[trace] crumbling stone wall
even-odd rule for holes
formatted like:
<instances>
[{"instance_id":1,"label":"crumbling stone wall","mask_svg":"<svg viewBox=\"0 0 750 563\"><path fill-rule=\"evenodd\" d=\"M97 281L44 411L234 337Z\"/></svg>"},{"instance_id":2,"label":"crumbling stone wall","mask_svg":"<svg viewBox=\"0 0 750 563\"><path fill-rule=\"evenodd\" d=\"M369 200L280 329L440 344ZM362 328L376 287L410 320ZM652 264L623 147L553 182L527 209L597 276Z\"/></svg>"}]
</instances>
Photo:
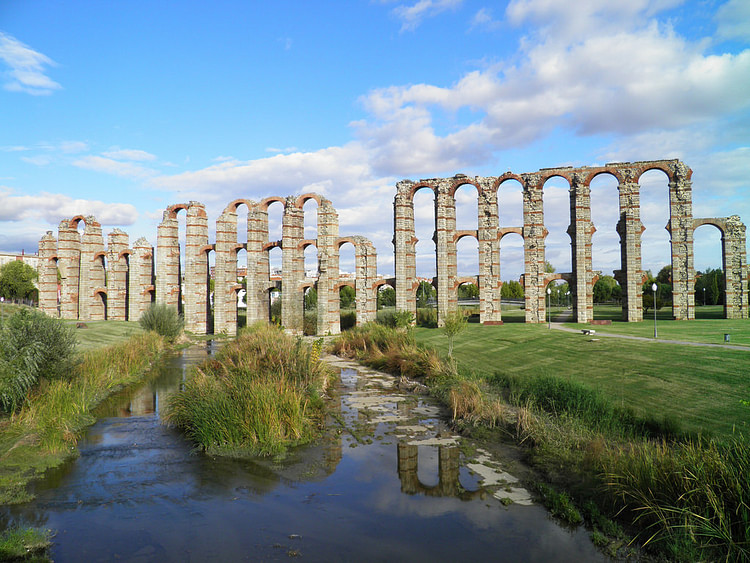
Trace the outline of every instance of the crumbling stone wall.
<instances>
[{"instance_id":1,"label":"crumbling stone wall","mask_svg":"<svg viewBox=\"0 0 750 563\"><path fill-rule=\"evenodd\" d=\"M479 259L480 323L501 322L499 293L500 279L499 244L502 237L509 232L520 232L524 241L524 268L525 314L526 322L535 323L545 322L547 285L554 279L569 280L575 320L581 323L593 321L593 286L600 272L592 271L592 238L596 228L591 219L590 183L599 174L609 174L618 180L620 216L616 229L620 237L621 267L613 273L622 289L623 320L640 322L643 318L641 237L644 227L640 218L640 176L651 170L660 170L666 174L669 184L670 218L667 228L670 234L673 293L673 315L675 319L693 319L695 315L693 286L695 281L693 259L692 170L677 159L628 163L614 163L603 166L547 168L532 173L518 174L508 172L498 177L477 177L469 179L462 175L446 178L397 182L394 203L394 238L397 309L416 312L416 244L413 197L417 189L430 188L435 194L435 231L437 276L433 283L438 291L438 324L442 326L444 316L456 307L457 286L468 279L456 277L456 241L465 236L475 236L479 244ZM545 272L545 240L548 233L544 223L543 189L546 182L555 176L567 180L570 190L570 222L567 231L571 240L571 262L573 271L553 275ZM725 270L727 274L727 315L747 315L747 280L744 225L738 219L722 223L725 243ZM523 226L499 226L497 218L497 190L503 182L511 179L520 181L523 193ZM456 231L454 190L465 183L475 186L478 193L477 231Z\"/></svg>"}]
</instances>

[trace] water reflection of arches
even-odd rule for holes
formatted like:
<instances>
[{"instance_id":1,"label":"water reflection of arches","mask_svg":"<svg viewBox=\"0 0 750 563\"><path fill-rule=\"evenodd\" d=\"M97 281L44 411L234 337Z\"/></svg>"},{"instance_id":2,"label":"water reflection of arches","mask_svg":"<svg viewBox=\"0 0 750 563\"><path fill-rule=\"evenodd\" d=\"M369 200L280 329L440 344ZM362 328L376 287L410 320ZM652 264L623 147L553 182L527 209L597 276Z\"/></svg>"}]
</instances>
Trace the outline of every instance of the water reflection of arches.
<instances>
[{"instance_id":1,"label":"water reflection of arches","mask_svg":"<svg viewBox=\"0 0 750 563\"><path fill-rule=\"evenodd\" d=\"M411 495L421 494L434 497L454 497L465 501L477 498L484 498L485 492L482 488L473 491L467 490L460 482L460 449L455 446L438 446L438 485L431 486L423 484L418 478L418 446L403 442L398 442L397 449L398 472L402 492Z\"/></svg>"}]
</instances>

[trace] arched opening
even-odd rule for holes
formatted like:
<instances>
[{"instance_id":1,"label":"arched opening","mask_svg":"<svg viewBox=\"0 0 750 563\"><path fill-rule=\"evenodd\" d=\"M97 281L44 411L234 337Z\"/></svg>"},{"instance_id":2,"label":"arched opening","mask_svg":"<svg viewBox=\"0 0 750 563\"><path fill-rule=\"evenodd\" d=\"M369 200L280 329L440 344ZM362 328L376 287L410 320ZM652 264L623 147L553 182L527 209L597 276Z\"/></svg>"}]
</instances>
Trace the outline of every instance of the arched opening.
<instances>
[{"instance_id":1,"label":"arched opening","mask_svg":"<svg viewBox=\"0 0 750 563\"><path fill-rule=\"evenodd\" d=\"M544 215L544 224L549 233L545 240L545 259L548 265L547 272L554 273L572 272L571 253L571 240L567 230L570 223L570 185L566 179L558 176L553 176L544 183L543 205Z\"/></svg>"},{"instance_id":2,"label":"arched opening","mask_svg":"<svg viewBox=\"0 0 750 563\"><path fill-rule=\"evenodd\" d=\"M107 265L106 255L102 250L94 256L91 266L89 283L93 291L93 298L89 314L90 320L107 320L107 301L106 297Z\"/></svg>"},{"instance_id":3,"label":"arched opening","mask_svg":"<svg viewBox=\"0 0 750 563\"><path fill-rule=\"evenodd\" d=\"M415 297L417 309L416 322L417 326L433 327L437 327L437 290L431 279L425 278L417 278L418 282L415 292Z\"/></svg>"},{"instance_id":4,"label":"arched opening","mask_svg":"<svg viewBox=\"0 0 750 563\"><path fill-rule=\"evenodd\" d=\"M525 322L525 295L523 282L524 266L524 245L523 236L518 232L501 232L500 247L500 257L502 277L501 293L502 313L503 322Z\"/></svg>"},{"instance_id":5,"label":"arched opening","mask_svg":"<svg viewBox=\"0 0 750 563\"><path fill-rule=\"evenodd\" d=\"M317 334L317 291L315 285L306 285L303 290L303 335L313 335Z\"/></svg>"},{"instance_id":6,"label":"arched opening","mask_svg":"<svg viewBox=\"0 0 750 563\"><path fill-rule=\"evenodd\" d=\"M435 231L435 199L433 190L428 187L421 187L413 195L415 236L417 240L415 247L416 277L433 279L436 275L436 246L433 238Z\"/></svg>"},{"instance_id":7,"label":"arched opening","mask_svg":"<svg viewBox=\"0 0 750 563\"><path fill-rule=\"evenodd\" d=\"M726 281L723 259L722 236L721 230L715 225L705 224L696 228L694 232L694 254L695 276L694 290L695 302L695 319L719 319L725 317L726 297Z\"/></svg>"},{"instance_id":8,"label":"arched opening","mask_svg":"<svg viewBox=\"0 0 750 563\"><path fill-rule=\"evenodd\" d=\"M590 183L590 199L591 221L595 231L592 236L592 271L601 273L593 288L594 319L622 320L621 293L619 283L613 278L615 270L620 269L621 263L620 241L617 226L619 219L619 203L618 180L608 172L595 176Z\"/></svg>"},{"instance_id":9,"label":"arched opening","mask_svg":"<svg viewBox=\"0 0 750 563\"><path fill-rule=\"evenodd\" d=\"M383 311L383 315L378 313L378 320L381 321L384 314L385 315L391 314L395 312L396 298L395 287L394 287L388 283L382 283L377 287L376 306L377 312Z\"/></svg>"},{"instance_id":10,"label":"arched opening","mask_svg":"<svg viewBox=\"0 0 750 563\"><path fill-rule=\"evenodd\" d=\"M284 206L284 202L277 200L272 200L267 205L267 214L268 220L267 227L268 241L270 242L282 240L282 233Z\"/></svg>"},{"instance_id":11,"label":"arched opening","mask_svg":"<svg viewBox=\"0 0 750 563\"><path fill-rule=\"evenodd\" d=\"M650 170L641 175L638 181L640 185L640 201L641 221L645 229L641 236L642 269L646 275L650 274L654 279L664 267L671 265L670 233L665 229L670 219L668 178L662 170Z\"/></svg>"},{"instance_id":12,"label":"arched opening","mask_svg":"<svg viewBox=\"0 0 750 563\"><path fill-rule=\"evenodd\" d=\"M276 286L272 286L267 291L268 308L269 316L268 321L273 324L278 325L282 325L281 304L281 290Z\"/></svg>"},{"instance_id":13,"label":"arched opening","mask_svg":"<svg viewBox=\"0 0 750 563\"><path fill-rule=\"evenodd\" d=\"M107 295L106 290L98 290L93 294L92 315L92 320L107 320ZM101 318L97 317L101 313ZM96 313L96 317L95 319L94 313Z\"/></svg>"},{"instance_id":14,"label":"arched opening","mask_svg":"<svg viewBox=\"0 0 750 563\"><path fill-rule=\"evenodd\" d=\"M461 281L457 288L457 301L459 309L464 312L464 314L468 316L469 322L479 322L479 289L477 283L473 281Z\"/></svg>"},{"instance_id":15,"label":"arched opening","mask_svg":"<svg viewBox=\"0 0 750 563\"><path fill-rule=\"evenodd\" d=\"M568 322L572 320L572 314L569 308L570 298L570 288L569 283L560 277L550 281L545 288L545 295L546 313L545 322Z\"/></svg>"},{"instance_id":16,"label":"arched opening","mask_svg":"<svg viewBox=\"0 0 750 563\"><path fill-rule=\"evenodd\" d=\"M472 184L462 184L456 188L454 195L456 219L456 230L476 230L478 221L478 195L476 186Z\"/></svg>"},{"instance_id":17,"label":"arched opening","mask_svg":"<svg viewBox=\"0 0 750 563\"><path fill-rule=\"evenodd\" d=\"M303 238L311 240L317 239L318 227L318 219L317 215L318 209L318 203L314 197L310 197L305 200L302 206L304 218L304 233Z\"/></svg>"},{"instance_id":18,"label":"arched opening","mask_svg":"<svg viewBox=\"0 0 750 563\"><path fill-rule=\"evenodd\" d=\"M338 289L339 297L340 328L342 331L352 328L356 325L356 291L354 281L347 281L341 283Z\"/></svg>"}]
</instances>

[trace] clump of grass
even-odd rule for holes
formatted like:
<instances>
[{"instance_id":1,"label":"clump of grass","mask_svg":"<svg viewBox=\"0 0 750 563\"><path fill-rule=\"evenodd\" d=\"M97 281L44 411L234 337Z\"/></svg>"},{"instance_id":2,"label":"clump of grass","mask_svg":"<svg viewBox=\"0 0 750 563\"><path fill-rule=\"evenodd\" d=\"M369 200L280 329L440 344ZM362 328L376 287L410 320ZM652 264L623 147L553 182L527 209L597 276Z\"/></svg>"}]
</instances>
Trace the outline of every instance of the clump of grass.
<instances>
[{"instance_id":1,"label":"clump of grass","mask_svg":"<svg viewBox=\"0 0 750 563\"><path fill-rule=\"evenodd\" d=\"M282 453L287 447L307 442L314 438L321 420L322 406L321 395L327 385L329 370L320 359L320 341L311 346L286 334L276 327L263 323L242 331L236 340L225 345L214 358L197 367L192 377L185 382L184 389L170 399L166 419L169 424L184 431L187 436L206 452L221 455L235 455L244 452L268 455Z\"/></svg>"},{"instance_id":2,"label":"clump of grass","mask_svg":"<svg viewBox=\"0 0 750 563\"><path fill-rule=\"evenodd\" d=\"M647 441L624 448L611 448L603 460L608 487L620 499L623 506L648 533L647 543L660 543L676 558L750 560L750 444L741 436L736 436L725 442L708 439L699 439L678 443L655 442Z\"/></svg>"},{"instance_id":3,"label":"clump of grass","mask_svg":"<svg viewBox=\"0 0 750 563\"><path fill-rule=\"evenodd\" d=\"M140 326L147 331L153 331L172 342L180 336L184 327L184 320L174 307L163 304L153 303L145 310L139 320Z\"/></svg>"},{"instance_id":4,"label":"clump of grass","mask_svg":"<svg viewBox=\"0 0 750 563\"><path fill-rule=\"evenodd\" d=\"M0 560L4 561L17 560L47 560L46 558L42 559L38 559L51 545L52 532L50 530L31 527L27 527L13 526L0 533Z\"/></svg>"},{"instance_id":5,"label":"clump of grass","mask_svg":"<svg viewBox=\"0 0 750 563\"><path fill-rule=\"evenodd\" d=\"M547 507L551 514L566 523L572 525L580 525L583 521L583 517L572 501L569 495L563 491L558 491L544 483L537 483L535 487L540 496L542 503Z\"/></svg>"}]
</instances>

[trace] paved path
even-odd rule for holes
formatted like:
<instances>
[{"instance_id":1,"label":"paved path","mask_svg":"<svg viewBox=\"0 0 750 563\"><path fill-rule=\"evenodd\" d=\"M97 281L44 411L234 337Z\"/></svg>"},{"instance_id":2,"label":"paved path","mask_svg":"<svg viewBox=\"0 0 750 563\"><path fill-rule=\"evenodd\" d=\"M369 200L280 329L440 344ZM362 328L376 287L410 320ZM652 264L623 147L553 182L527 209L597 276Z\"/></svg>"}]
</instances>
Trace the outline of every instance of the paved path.
<instances>
[{"instance_id":1,"label":"paved path","mask_svg":"<svg viewBox=\"0 0 750 563\"><path fill-rule=\"evenodd\" d=\"M660 338L656 339L652 338L599 332L597 330L596 337L618 338L656 343L667 343L701 347L720 348L750 352L750 347L724 344L716 344L686 341L664 339ZM582 330L563 326L562 323L567 322L574 322L572 319L572 313L568 313L558 316L556 320L550 324L553 329L580 334Z\"/></svg>"}]
</instances>

